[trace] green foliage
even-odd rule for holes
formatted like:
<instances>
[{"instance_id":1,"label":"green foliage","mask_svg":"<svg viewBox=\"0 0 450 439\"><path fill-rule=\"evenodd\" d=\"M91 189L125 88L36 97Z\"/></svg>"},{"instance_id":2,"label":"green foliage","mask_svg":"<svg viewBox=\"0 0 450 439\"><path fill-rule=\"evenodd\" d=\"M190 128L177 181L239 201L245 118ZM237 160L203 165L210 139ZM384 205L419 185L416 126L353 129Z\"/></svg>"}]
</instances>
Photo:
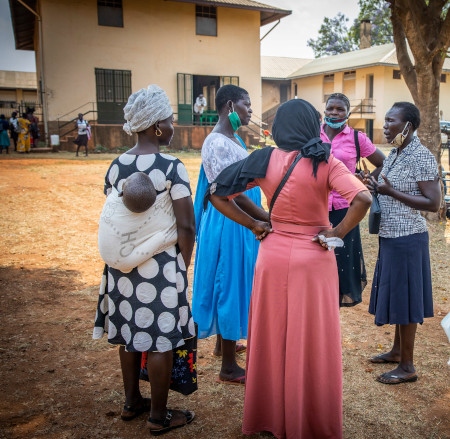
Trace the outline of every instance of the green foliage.
<instances>
[{"instance_id":1,"label":"green foliage","mask_svg":"<svg viewBox=\"0 0 450 439\"><path fill-rule=\"evenodd\" d=\"M117 148L110 149L100 144L97 144L92 152L100 154L101 153L116 153L121 154L129 150L130 148L127 146L115 147Z\"/></svg>"},{"instance_id":2,"label":"green foliage","mask_svg":"<svg viewBox=\"0 0 450 439\"><path fill-rule=\"evenodd\" d=\"M319 37L316 39L309 39L306 44L313 49L316 58L324 56L334 55L351 51L358 49L360 44L360 21L369 19L372 25L371 40L371 45L379 45L393 42L393 37L392 24L390 18L390 14L389 3L383 0L359 0L360 13L352 25L348 28L346 24L350 20L344 14L340 13L334 18L325 17L324 21L319 30Z\"/></svg>"},{"instance_id":3,"label":"green foliage","mask_svg":"<svg viewBox=\"0 0 450 439\"><path fill-rule=\"evenodd\" d=\"M321 26L319 32L319 37L315 40L310 38L307 42L307 45L313 49L316 58L326 56L334 55L351 51L357 48L352 41L346 24L349 20L344 14L338 13L337 17L331 18L325 17L324 22Z\"/></svg>"},{"instance_id":4,"label":"green foliage","mask_svg":"<svg viewBox=\"0 0 450 439\"><path fill-rule=\"evenodd\" d=\"M96 153L106 153L110 152L108 148L104 147L103 145L97 144L95 147L93 152Z\"/></svg>"},{"instance_id":5,"label":"green foliage","mask_svg":"<svg viewBox=\"0 0 450 439\"><path fill-rule=\"evenodd\" d=\"M372 25L371 34L371 42L373 46L385 44L393 42L393 32L392 23L390 17L391 13L390 10L389 3L383 0L359 0L358 3L360 8L360 12L349 32L354 43L359 47L360 39L360 22L363 20L370 20Z\"/></svg>"}]
</instances>

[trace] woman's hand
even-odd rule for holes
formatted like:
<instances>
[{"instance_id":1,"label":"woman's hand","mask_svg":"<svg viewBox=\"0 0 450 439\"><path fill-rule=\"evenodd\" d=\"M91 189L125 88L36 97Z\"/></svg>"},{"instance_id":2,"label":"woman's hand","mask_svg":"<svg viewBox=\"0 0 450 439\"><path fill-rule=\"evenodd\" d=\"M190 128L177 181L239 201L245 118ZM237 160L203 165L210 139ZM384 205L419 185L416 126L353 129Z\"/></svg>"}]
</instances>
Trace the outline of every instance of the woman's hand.
<instances>
[{"instance_id":1,"label":"woman's hand","mask_svg":"<svg viewBox=\"0 0 450 439\"><path fill-rule=\"evenodd\" d=\"M272 232L272 229L269 223L257 220L255 220L254 223L250 229L255 235L257 240L261 241L263 239L271 232Z\"/></svg>"},{"instance_id":2,"label":"woman's hand","mask_svg":"<svg viewBox=\"0 0 450 439\"><path fill-rule=\"evenodd\" d=\"M382 179L383 177L384 183L378 183L373 177L371 178L372 182L373 191L369 188L371 192L375 192L380 194L383 195L391 195L392 191L392 186L390 182L384 174L381 174Z\"/></svg>"},{"instance_id":3,"label":"woman's hand","mask_svg":"<svg viewBox=\"0 0 450 439\"><path fill-rule=\"evenodd\" d=\"M327 250L332 250L337 247L343 246L343 242L341 238L337 235L335 227L332 229L327 229L320 232L315 236L313 237L312 241L317 243Z\"/></svg>"}]
</instances>

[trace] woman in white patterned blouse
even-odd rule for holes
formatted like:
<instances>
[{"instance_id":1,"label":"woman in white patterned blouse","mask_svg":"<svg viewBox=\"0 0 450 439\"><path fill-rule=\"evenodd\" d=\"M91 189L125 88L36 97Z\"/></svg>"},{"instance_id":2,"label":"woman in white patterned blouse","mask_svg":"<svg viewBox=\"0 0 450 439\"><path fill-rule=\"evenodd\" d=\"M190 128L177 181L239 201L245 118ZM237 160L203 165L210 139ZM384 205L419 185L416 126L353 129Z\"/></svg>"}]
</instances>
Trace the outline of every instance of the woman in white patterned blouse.
<instances>
[{"instance_id":1,"label":"woman in white patterned blouse","mask_svg":"<svg viewBox=\"0 0 450 439\"><path fill-rule=\"evenodd\" d=\"M420 112L416 106L407 102L396 102L385 116L384 133L386 140L394 146L389 155L385 160L378 181L372 178L368 185L378 195L382 211L379 235L379 253L374 274L369 310L375 317L375 325L396 324L394 342L390 351L371 358L372 363L393 363L398 365L393 369L378 376L377 381L386 384L396 384L416 381L418 377L413 362L414 345L417 323L422 324L424 319L433 316L433 307L428 232L425 218L421 215L421 211L435 212L439 209L441 198L438 169L435 158L413 133L420 126Z\"/></svg>"}]
</instances>

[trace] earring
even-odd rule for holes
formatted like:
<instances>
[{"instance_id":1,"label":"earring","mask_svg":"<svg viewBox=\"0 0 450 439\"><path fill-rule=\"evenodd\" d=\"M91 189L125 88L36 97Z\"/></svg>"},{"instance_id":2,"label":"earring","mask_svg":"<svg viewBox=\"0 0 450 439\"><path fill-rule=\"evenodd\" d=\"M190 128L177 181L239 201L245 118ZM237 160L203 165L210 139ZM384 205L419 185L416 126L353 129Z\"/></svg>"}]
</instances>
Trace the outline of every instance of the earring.
<instances>
[{"instance_id":1,"label":"earring","mask_svg":"<svg viewBox=\"0 0 450 439\"><path fill-rule=\"evenodd\" d=\"M162 135L162 131L157 127L155 131L156 136L160 137Z\"/></svg>"}]
</instances>

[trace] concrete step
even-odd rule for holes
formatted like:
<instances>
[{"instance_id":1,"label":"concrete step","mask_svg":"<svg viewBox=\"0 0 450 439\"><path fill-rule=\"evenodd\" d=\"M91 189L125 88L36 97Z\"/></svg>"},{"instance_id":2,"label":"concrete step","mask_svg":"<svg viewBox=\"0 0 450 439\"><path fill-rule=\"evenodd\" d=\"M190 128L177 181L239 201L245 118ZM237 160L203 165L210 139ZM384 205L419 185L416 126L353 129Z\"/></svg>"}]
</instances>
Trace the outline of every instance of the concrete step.
<instances>
[{"instance_id":1,"label":"concrete step","mask_svg":"<svg viewBox=\"0 0 450 439\"><path fill-rule=\"evenodd\" d=\"M30 149L30 153L39 153L52 152L53 150L53 148L49 147L35 147L37 148L32 148Z\"/></svg>"}]
</instances>

